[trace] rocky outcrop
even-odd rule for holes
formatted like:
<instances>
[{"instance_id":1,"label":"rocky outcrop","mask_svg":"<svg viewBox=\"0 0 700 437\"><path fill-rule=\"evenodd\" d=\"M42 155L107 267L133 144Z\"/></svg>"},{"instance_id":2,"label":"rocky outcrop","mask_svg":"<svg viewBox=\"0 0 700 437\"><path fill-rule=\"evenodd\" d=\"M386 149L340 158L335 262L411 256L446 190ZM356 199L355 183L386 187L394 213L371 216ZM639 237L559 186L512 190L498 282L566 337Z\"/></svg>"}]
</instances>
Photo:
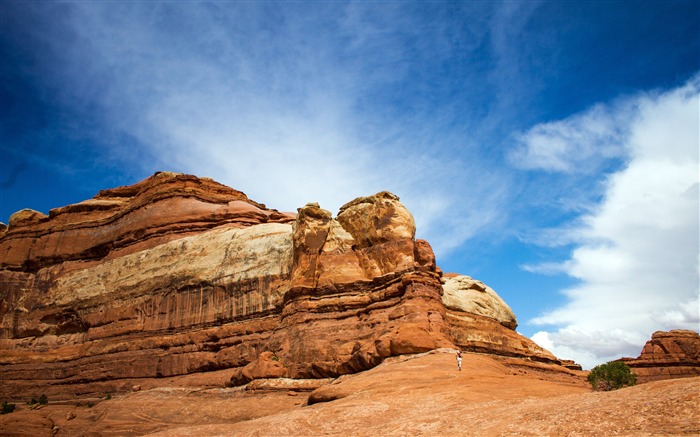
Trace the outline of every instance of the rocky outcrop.
<instances>
[{"instance_id":1,"label":"rocky outcrop","mask_svg":"<svg viewBox=\"0 0 700 437\"><path fill-rule=\"evenodd\" d=\"M370 369L388 357L449 347L560 364L557 358L514 331L517 322L506 304L488 287L467 277L448 280L443 294L442 277L429 243L416 239L413 217L392 193L383 192L344 204L336 218L317 204L309 203L295 214L281 213L251 200L242 193L207 179L172 173L159 173L137 184L100 192L94 199L54 210L47 216L26 210L14 215L0 242L0 397L21 399L45 393L53 398L129 390L142 379L170 377L213 370L232 369L231 384L242 384L259 377L324 378Z\"/></svg>"},{"instance_id":2,"label":"rocky outcrop","mask_svg":"<svg viewBox=\"0 0 700 437\"><path fill-rule=\"evenodd\" d=\"M227 224L237 227L245 227L262 223L291 223L295 216L268 209L263 205L249 199L243 193L220 184L210 179L167 172L161 172L135 185L100 191L94 198L77 204L51 210L48 216L38 212L26 209L11 215L8 228L0 243L0 268L17 272L36 273L39 269L69 261L100 261L151 248L168 241Z\"/></svg>"},{"instance_id":3,"label":"rocky outcrop","mask_svg":"<svg viewBox=\"0 0 700 437\"><path fill-rule=\"evenodd\" d=\"M628 364L637 376L637 381L640 383L658 380L700 376L700 334L690 330L672 330L667 332L663 331L658 331L652 334L651 340L646 343L637 359L629 358L624 358L621 360Z\"/></svg>"},{"instance_id":4,"label":"rocky outcrop","mask_svg":"<svg viewBox=\"0 0 700 437\"><path fill-rule=\"evenodd\" d=\"M446 347L451 345L441 300L441 283L437 272L416 262L415 224L411 215L392 193L379 193L373 196L357 199L343 206L336 219L316 204L308 204L299 210L297 218L292 227L293 251L289 289L285 291L280 317L280 334L272 339L277 355L286 363L288 376L320 378L355 372L373 367L392 354L423 352L427 343L432 347ZM423 334L406 340L406 329Z\"/></svg>"},{"instance_id":5,"label":"rocky outcrop","mask_svg":"<svg viewBox=\"0 0 700 437\"><path fill-rule=\"evenodd\" d=\"M261 353L257 359L243 367L236 370L236 371L230 379L230 386L236 386L243 385L257 379L267 379L283 377L287 372L286 368L272 352L266 351Z\"/></svg>"},{"instance_id":6,"label":"rocky outcrop","mask_svg":"<svg viewBox=\"0 0 700 437\"><path fill-rule=\"evenodd\" d=\"M481 281L475 280L468 276L458 275L447 279L443 286L444 293L442 299L447 309L459 312L463 312L486 317L497 321L504 326L512 330L517 327L517 320L510 307L498 296L494 290L487 286Z\"/></svg>"},{"instance_id":7,"label":"rocky outcrop","mask_svg":"<svg viewBox=\"0 0 700 437\"><path fill-rule=\"evenodd\" d=\"M465 275L447 274L443 287L444 293L442 298L446 311L446 318L450 327L450 333L456 345L462 350L511 357L523 358L534 361L558 364L571 370L582 370L579 364L561 361L549 352L516 332L517 320L511 309L495 291L482 282Z\"/></svg>"},{"instance_id":8,"label":"rocky outcrop","mask_svg":"<svg viewBox=\"0 0 700 437\"><path fill-rule=\"evenodd\" d=\"M580 371L582 371L582 366L579 364L572 360L563 359L562 361L561 359L561 365L571 370Z\"/></svg>"}]
</instances>

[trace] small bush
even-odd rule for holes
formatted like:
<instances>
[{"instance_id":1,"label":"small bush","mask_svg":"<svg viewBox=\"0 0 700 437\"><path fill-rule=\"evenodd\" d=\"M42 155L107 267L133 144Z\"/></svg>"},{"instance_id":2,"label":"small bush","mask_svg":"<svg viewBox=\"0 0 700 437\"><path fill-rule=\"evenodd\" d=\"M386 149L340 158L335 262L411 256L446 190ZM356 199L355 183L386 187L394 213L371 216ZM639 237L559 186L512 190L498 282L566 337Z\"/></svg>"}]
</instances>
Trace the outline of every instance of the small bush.
<instances>
[{"instance_id":1,"label":"small bush","mask_svg":"<svg viewBox=\"0 0 700 437\"><path fill-rule=\"evenodd\" d=\"M46 395L44 394L42 394L39 398L38 403L41 405L47 405L48 403L48 399Z\"/></svg>"},{"instance_id":2,"label":"small bush","mask_svg":"<svg viewBox=\"0 0 700 437\"><path fill-rule=\"evenodd\" d=\"M88 408L92 408L94 406L94 402L90 401L88 403L87 401L87 406Z\"/></svg>"},{"instance_id":3,"label":"small bush","mask_svg":"<svg viewBox=\"0 0 700 437\"><path fill-rule=\"evenodd\" d=\"M12 413L15 409L15 404L9 403L7 401L3 401L2 404L2 409L0 414L7 414Z\"/></svg>"},{"instance_id":4,"label":"small bush","mask_svg":"<svg viewBox=\"0 0 700 437\"><path fill-rule=\"evenodd\" d=\"M593 368L587 378L593 389L597 391L607 391L619 389L625 386L631 386L636 384L636 375L632 372L627 364L621 361L612 361L605 364L599 365Z\"/></svg>"},{"instance_id":5,"label":"small bush","mask_svg":"<svg viewBox=\"0 0 700 437\"><path fill-rule=\"evenodd\" d=\"M39 403L38 402L35 398L32 398L31 400L26 403L31 406Z\"/></svg>"},{"instance_id":6,"label":"small bush","mask_svg":"<svg viewBox=\"0 0 700 437\"><path fill-rule=\"evenodd\" d=\"M104 399L106 400L110 400L111 398L112 397L110 392L107 392Z\"/></svg>"}]
</instances>

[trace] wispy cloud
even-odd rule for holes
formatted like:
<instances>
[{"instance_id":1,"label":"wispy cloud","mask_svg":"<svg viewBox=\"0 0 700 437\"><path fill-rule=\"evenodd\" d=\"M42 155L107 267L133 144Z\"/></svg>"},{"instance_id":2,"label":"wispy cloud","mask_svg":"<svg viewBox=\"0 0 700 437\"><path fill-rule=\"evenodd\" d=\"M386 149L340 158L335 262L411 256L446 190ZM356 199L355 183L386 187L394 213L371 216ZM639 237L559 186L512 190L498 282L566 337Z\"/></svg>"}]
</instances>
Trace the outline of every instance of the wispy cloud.
<instances>
[{"instance_id":1,"label":"wispy cloud","mask_svg":"<svg viewBox=\"0 0 700 437\"><path fill-rule=\"evenodd\" d=\"M533 323L554 328L546 328L532 337L559 356L574 358L589 366L627 354L635 357L654 330L680 328L698 330L700 321L698 304L699 282L698 260L700 233L698 137L699 125L698 102L700 81L696 77L684 86L664 93L650 93L633 97L624 106L600 107L563 121L537 126L523 135L517 154L524 157L525 167L567 172L580 166L599 165L591 162L624 155L625 166L605 179L603 199L596 208L562 229L561 237L576 245L568 261L526 267L532 271L547 273L563 272L581 282L564 292L568 299L566 304L534 319ZM596 137L610 129L602 119L614 120L617 124L613 136L615 153L609 153L606 135L602 135L602 151L596 154ZM556 147L551 159L544 159L547 144L560 145L569 152L561 153Z\"/></svg>"},{"instance_id":2,"label":"wispy cloud","mask_svg":"<svg viewBox=\"0 0 700 437\"><path fill-rule=\"evenodd\" d=\"M483 45L488 28L480 21L465 27L441 18L450 11L438 11L427 19L417 11L389 3L372 9L360 3L306 3L294 4L206 3L193 8L191 4L134 2L122 4L72 3L56 6L56 31L44 36L38 29L26 31L44 47L53 74L48 85L60 90L57 99L98 119L100 128L88 133L84 125L76 128L109 146L108 154L136 167L134 173L147 173L156 169L169 169L209 176L246 192L250 197L281 210L293 210L311 200L334 212L352 198L388 189L400 196L417 218L419 236L430 240L438 254L445 254L488 225L493 226L506 199L508 178L496 167L486 169L481 146L459 131L465 127L454 123L459 108L447 105L436 111L436 100L456 92L474 96L481 92L474 88L453 89L463 83L441 73L440 66L455 56L465 57ZM70 31L70 40L52 37ZM455 38L465 39L465 45L453 46Z\"/></svg>"},{"instance_id":3,"label":"wispy cloud","mask_svg":"<svg viewBox=\"0 0 700 437\"><path fill-rule=\"evenodd\" d=\"M630 121L627 117L634 114L634 110L623 107L631 103L629 101L612 108L605 105L597 105L582 114L577 114L565 120L539 124L526 132L516 135L517 146L508 154L511 164L521 169L573 173L585 173L599 170L601 166L607 164L611 159L626 156L625 141L628 133L623 130L629 126Z\"/></svg>"},{"instance_id":4,"label":"wispy cloud","mask_svg":"<svg viewBox=\"0 0 700 437\"><path fill-rule=\"evenodd\" d=\"M570 304L538 317L538 322L559 326L545 332L560 349L579 332L595 348L595 334L582 320L585 312L595 320L611 306L620 308L622 295L641 306L628 314L644 313L659 326L678 326L693 318L692 303L686 303L688 246L697 232L697 214L688 216L681 191L687 183L682 151L688 150L688 99L697 99L697 80L682 90L615 99L618 92L671 84L697 70L696 49L697 18L679 24L692 6L656 3L633 11L616 3L583 3L572 9L556 2L0 2L3 85L2 154L3 183L17 181L12 190L4 190L3 212L41 194L43 208L61 206L51 202L78 201L104 187L134 182L160 169L212 177L273 208L290 211L312 200L333 212L350 199L388 189L399 196L416 218L419 237L430 241L442 266L469 274L472 267L494 277L503 277L508 265L528 263L529 272L570 275L582 285L566 291ZM503 281L524 294L535 287L542 295L525 299L517 314L554 302L551 286L525 275ZM71 191L77 183L90 185L71 197L45 188L58 176ZM646 297L649 287L681 293L653 307ZM632 325L615 314L620 326L597 324L630 333ZM697 131L691 158L697 167ZM671 268L677 276L663 283Z\"/></svg>"}]
</instances>

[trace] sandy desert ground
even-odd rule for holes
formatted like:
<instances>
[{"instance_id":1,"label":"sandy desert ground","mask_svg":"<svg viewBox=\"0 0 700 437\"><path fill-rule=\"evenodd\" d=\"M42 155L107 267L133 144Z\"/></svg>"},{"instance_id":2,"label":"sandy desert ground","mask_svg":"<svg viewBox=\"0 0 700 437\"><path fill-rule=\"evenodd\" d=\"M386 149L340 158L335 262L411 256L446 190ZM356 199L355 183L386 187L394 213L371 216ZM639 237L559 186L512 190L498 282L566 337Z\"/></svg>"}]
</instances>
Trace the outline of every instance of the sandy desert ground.
<instances>
[{"instance_id":1,"label":"sandy desert ground","mask_svg":"<svg viewBox=\"0 0 700 437\"><path fill-rule=\"evenodd\" d=\"M92 407L85 402L51 402L43 408L32 410L26 405L18 405L15 412L0 417L3 435L61 436L126 435L189 436L314 436L318 435L357 436L466 436L551 435L574 436L643 435L700 435L700 377L653 382L610 392L592 392L581 377L543 372L533 368L506 366L504 360L485 355L465 354L462 371L457 371L454 353L442 350L425 354L392 358L370 371L341 377L313 392L297 390L293 382L281 380L271 382L279 389L269 390L259 383L257 389L221 388L231 371L213 372L170 380L167 387L149 388L147 381L139 392L113 395L109 400L96 400Z\"/></svg>"}]
</instances>

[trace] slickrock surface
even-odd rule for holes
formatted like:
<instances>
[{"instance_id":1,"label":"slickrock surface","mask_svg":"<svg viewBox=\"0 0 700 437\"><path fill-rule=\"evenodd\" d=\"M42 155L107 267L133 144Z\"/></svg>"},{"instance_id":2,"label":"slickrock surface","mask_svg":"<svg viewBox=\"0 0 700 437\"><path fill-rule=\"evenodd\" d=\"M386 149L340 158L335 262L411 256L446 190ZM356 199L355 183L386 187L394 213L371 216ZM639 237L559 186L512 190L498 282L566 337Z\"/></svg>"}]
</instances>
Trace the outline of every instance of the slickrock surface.
<instances>
[{"instance_id":1,"label":"slickrock surface","mask_svg":"<svg viewBox=\"0 0 700 437\"><path fill-rule=\"evenodd\" d=\"M342 207L336 217L313 202L301 208L296 215L281 213L251 200L242 193L207 179L175 173L159 173L135 185L102 191L92 200L52 210L48 216L27 210L14 214L0 242L0 399L22 401L45 394L52 399L72 399L130 391L136 384L145 387L168 386L169 378L228 370L228 385L241 385L252 379L282 376L299 379L335 377L371 369L389 357L454 347L521 360L511 365L537 367L536 363L548 363L550 372L571 373L555 356L514 331L516 320L510 309L489 287L468 277L450 279L444 294L441 274L429 243L415 239L415 220L395 195L385 192L353 200Z\"/></svg>"},{"instance_id":2,"label":"slickrock surface","mask_svg":"<svg viewBox=\"0 0 700 437\"><path fill-rule=\"evenodd\" d=\"M199 389L185 383L191 376L172 379L170 388L145 389L99 401L94 406L50 403L47 407L33 411L23 404L12 414L0 416L0 424L5 435L62 435L255 436L291 436L346 435L365 436L416 435L439 436L470 435L481 436L540 435L700 435L700 377L653 382L610 392L594 392L579 378L559 373L514 369L504 365L498 356L464 353L463 371L458 372L453 351L437 350L429 353L390 358L371 370L353 375L345 375L316 389L293 386L285 379L256 381L277 381L277 390L237 388L207 388L222 380L226 371L210 372L199 376L218 376L207 385L203 379L198 381ZM317 403L307 404L310 396Z\"/></svg>"},{"instance_id":3,"label":"slickrock surface","mask_svg":"<svg viewBox=\"0 0 700 437\"><path fill-rule=\"evenodd\" d=\"M640 355L636 359L625 358L621 359L628 364L637 375L638 383L667 379L700 376L700 333L688 330L672 330L667 332L661 331L655 332L643 348Z\"/></svg>"}]
</instances>

